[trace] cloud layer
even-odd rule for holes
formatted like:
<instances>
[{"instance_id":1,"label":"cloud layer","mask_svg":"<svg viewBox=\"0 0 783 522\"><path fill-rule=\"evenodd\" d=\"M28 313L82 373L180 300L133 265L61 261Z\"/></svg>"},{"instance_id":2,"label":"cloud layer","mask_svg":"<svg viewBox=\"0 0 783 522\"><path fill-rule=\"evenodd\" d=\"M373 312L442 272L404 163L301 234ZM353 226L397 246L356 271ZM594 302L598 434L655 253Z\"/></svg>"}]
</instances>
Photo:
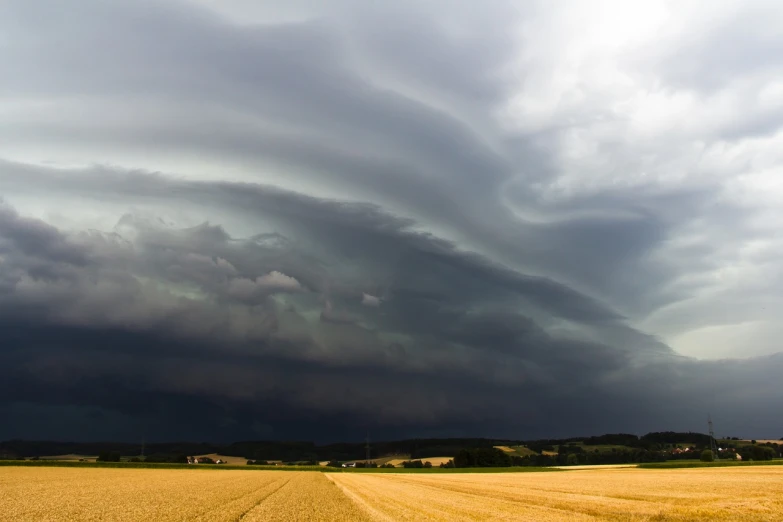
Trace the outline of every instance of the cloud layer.
<instances>
[{"instance_id":1,"label":"cloud layer","mask_svg":"<svg viewBox=\"0 0 783 522\"><path fill-rule=\"evenodd\" d=\"M0 314L4 339L0 362L18 370L0 389L0 408L12 422L1 436L111 438L135 429L175 438L357 438L369 428L390 436L467 434L529 437L620 430L701 429L708 409L724 429L774 437L781 426L763 412L783 396L774 379L781 369L779 312L783 309L782 237L783 157L777 144L783 137L783 45L777 31L783 11L772 2L718 3L706 18L697 3L647 3L632 10L621 1L560 7L534 1L521 7L500 1L478 6L411 2L369 7L365 2L291 3L282 9L267 9L237 1L212 4L145 1L121 6L82 0L66 10L11 0L0 7L0 32L8 36L0 57L11 73L0 80ZM215 423L193 420L206 411Z\"/></svg>"}]
</instances>

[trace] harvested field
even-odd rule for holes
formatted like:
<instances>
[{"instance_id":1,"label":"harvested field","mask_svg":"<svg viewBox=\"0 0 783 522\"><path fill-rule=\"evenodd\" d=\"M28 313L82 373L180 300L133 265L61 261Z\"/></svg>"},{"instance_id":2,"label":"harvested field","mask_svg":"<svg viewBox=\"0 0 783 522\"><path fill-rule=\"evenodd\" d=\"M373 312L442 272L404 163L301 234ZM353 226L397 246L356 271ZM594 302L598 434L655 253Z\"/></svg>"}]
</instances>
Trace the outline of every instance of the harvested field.
<instances>
[{"instance_id":1,"label":"harvested field","mask_svg":"<svg viewBox=\"0 0 783 522\"><path fill-rule=\"evenodd\" d=\"M301 520L368 520L367 515L320 472L245 471L197 469L171 470L140 469L0 467L0 521L78 520L83 521L221 521L248 520L282 521Z\"/></svg>"},{"instance_id":2,"label":"harvested field","mask_svg":"<svg viewBox=\"0 0 783 522\"><path fill-rule=\"evenodd\" d=\"M413 459L407 458L396 458L387 460L386 462L395 466L396 467L400 467L404 461L415 460L420 460L424 463L429 462L434 466L440 466L441 463L446 463L451 460L453 460L453 457L430 457L428 458Z\"/></svg>"},{"instance_id":3,"label":"harvested field","mask_svg":"<svg viewBox=\"0 0 783 522\"><path fill-rule=\"evenodd\" d=\"M509 474L449 474L445 475L399 474L335 474L329 476L353 499L364 506L378 520L518 520L541 521L552 520L673 521L702 520L716 521L758 520L783 521L783 469L762 467L675 470L645 470L633 469L587 470L576 472Z\"/></svg>"},{"instance_id":4,"label":"harvested field","mask_svg":"<svg viewBox=\"0 0 783 522\"><path fill-rule=\"evenodd\" d=\"M230 465L247 465L247 459L242 457L226 456L214 453L210 454L196 455L197 458L206 457L210 458L215 461L219 459L226 463Z\"/></svg>"},{"instance_id":5,"label":"harvested field","mask_svg":"<svg viewBox=\"0 0 783 522\"><path fill-rule=\"evenodd\" d=\"M97 459L97 455L92 455L64 454L65 455L60 455L44 456L40 457L40 460L45 460L68 461L76 461L85 460L94 461Z\"/></svg>"},{"instance_id":6,"label":"harvested field","mask_svg":"<svg viewBox=\"0 0 783 522\"><path fill-rule=\"evenodd\" d=\"M452 458L454 457L431 457L429 458L424 458L420 459L423 463L429 462L434 466L439 466L448 462L454 459Z\"/></svg>"},{"instance_id":7,"label":"harvested field","mask_svg":"<svg viewBox=\"0 0 783 522\"><path fill-rule=\"evenodd\" d=\"M376 463L379 465L389 463L392 461L398 461L402 462L404 460L410 460L410 454L399 454L397 455L389 455L382 457L371 459L371 461Z\"/></svg>"},{"instance_id":8,"label":"harvested field","mask_svg":"<svg viewBox=\"0 0 783 522\"><path fill-rule=\"evenodd\" d=\"M240 470L215 471L205 467L186 469L144 469L21 467L0 467L0 521L53 520L191 520L214 521L253 520L366 521L413 520L611 520L615 521L756 520L783 521L783 467L759 467L670 470L610 469L547 473L455 474L394 474Z\"/></svg>"},{"instance_id":9,"label":"harvested field","mask_svg":"<svg viewBox=\"0 0 783 522\"><path fill-rule=\"evenodd\" d=\"M630 468L635 468L639 465L631 463L632 464L605 464L581 465L559 466L553 466L553 468L564 470L572 470L570 471L579 470L590 470L607 469Z\"/></svg>"},{"instance_id":10,"label":"harvested field","mask_svg":"<svg viewBox=\"0 0 783 522\"><path fill-rule=\"evenodd\" d=\"M525 446L516 446L512 447L508 446L493 446L510 455L526 456L531 455L537 455L537 453L531 450Z\"/></svg>"}]
</instances>

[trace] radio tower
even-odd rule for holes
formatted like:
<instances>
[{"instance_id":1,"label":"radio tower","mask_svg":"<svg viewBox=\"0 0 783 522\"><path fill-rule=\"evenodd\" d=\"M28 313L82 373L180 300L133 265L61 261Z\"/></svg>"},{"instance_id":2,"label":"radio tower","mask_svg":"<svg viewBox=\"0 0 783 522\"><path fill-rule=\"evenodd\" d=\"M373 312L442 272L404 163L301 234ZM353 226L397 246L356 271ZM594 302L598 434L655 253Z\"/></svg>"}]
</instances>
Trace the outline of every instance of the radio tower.
<instances>
[{"instance_id":1,"label":"radio tower","mask_svg":"<svg viewBox=\"0 0 783 522\"><path fill-rule=\"evenodd\" d=\"M714 434L713 423L709 414L708 415L708 423L710 442L710 449L713 454L715 461L719 460L718 451L716 441Z\"/></svg>"}]
</instances>

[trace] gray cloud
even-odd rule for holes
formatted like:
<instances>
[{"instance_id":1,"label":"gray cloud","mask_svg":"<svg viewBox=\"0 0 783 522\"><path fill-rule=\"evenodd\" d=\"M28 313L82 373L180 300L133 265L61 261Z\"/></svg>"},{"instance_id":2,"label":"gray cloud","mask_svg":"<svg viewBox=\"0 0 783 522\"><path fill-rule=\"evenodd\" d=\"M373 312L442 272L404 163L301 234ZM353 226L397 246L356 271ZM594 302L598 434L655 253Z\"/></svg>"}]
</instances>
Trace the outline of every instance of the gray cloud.
<instances>
[{"instance_id":1,"label":"gray cloud","mask_svg":"<svg viewBox=\"0 0 783 522\"><path fill-rule=\"evenodd\" d=\"M383 429L441 428L447 434L454 419L493 427L508 434L515 429L535 430L532 421L545 422L547 411L573 407L586 395L606 398L604 413L594 412L590 422L604 427L627 406L620 398L631 394L647 414L624 417L630 425L653 429L655 421L688 424L689 418L667 419L657 404L672 382L683 385L678 373L710 374L708 368L680 358L664 345L632 329L609 312L584 314L572 301L591 301L548 280L528 279L493 267L477 256L462 253L441 240L393 226L395 219L367 206L339 205L258 187L253 194L261 201L283 199L286 205L261 205L281 222L293 215L291 231L297 230L296 219L317 212L316 236L277 237L272 246L256 238L238 239L209 224L181 230L152 220L124 216L109 234L51 233L47 239L54 245L79 245L85 257L76 262L43 244L33 250L51 253L37 259L35 267L50 266L43 278L30 273L26 248L4 250L4 274L11 274L0 301L4 317L47 324L47 329L72 332L45 343L21 342L3 354L8 363L25 369L26 387L60 390L59 397L72 395L77 403L115 410L110 397L87 399L91 375L120 379L131 389L171 395L173 401L215 401L269 422L256 404L288 408L290 418L278 421L282 429L308 414L371 417ZM343 250L345 227L331 226L360 211L366 219L356 220L348 235L368 246L386 243L396 250L407 250L385 287L386 298L382 307L362 306L362 278L356 275L374 264L370 253L358 262ZM679 402L687 414L696 415L720 381L745 380L740 367L729 361L713 370L717 378L684 387L690 400ZM303 250L286 270L305 282L293 294L257 291L266 274L291 286L291 280L271 268L282 266L292 242ZM36 223L5 206L3 215L14 216L0 231L0 238L18 229L14 222ZM226 185L197 184L199 194L213 190L227 193ZM327 262L342 256L353 268L347 278L339 265ZM135 400L115 414L137 416ZM252 295L235 292L235 283L252 284ZM17 388L6 400L32 400ZM515 407L526 412L524 419L507 421ZM4 330L18 336L26 330L6 323ZM777 393L774 388L760 394L764 403ZM347 421L343 433L359 427ZM318 262L309 252L319 251Z\"/></svg>"},{"instance_id":2,"label":"gray cloud","mask_svg":"<svg viewBox=\"0 0 783 522\"><path fill-rule=\"evenodd\" d=\"M482 5L407 2L390 4L294 2L274 9L243 2L138 2L121 6L82 0L67 9L12 0L0 6L0 31L9 38L0 55L8 73L0 82L0 225L0 304L12 344L0 357L24 370L0 400L24 424L23 405L87 416L93 407L124 427L152 396L184 411L209 403L232 419L246 418L295 433L311 419L332 416L335 435L365 419L401 433L474 433L482 426L507 433L693 428L719 389L727 426L776 427L752 416L780 395L768 377L779 365L781 292L780 171L780 39L773 30L782 13L773 2L721 3L690 38L700 8L649 3L636 14L619 2L609 9L492 2ZM251 424L241 420L234 433L251 436ZM210 428L188 425L195 434Z\"/></svg>"}]
</instances>

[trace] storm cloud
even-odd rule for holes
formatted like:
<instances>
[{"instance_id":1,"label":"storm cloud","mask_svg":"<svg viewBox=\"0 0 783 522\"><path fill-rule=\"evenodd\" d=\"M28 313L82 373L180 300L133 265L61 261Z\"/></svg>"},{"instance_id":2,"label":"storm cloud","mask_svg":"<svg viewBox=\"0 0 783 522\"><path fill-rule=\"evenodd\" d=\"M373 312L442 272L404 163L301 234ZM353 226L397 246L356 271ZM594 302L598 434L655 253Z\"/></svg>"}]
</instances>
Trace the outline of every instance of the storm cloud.
<instances>
[{"instance_id":1,"label":"storm cloud","mask_svg":"<svg viewBox=\"0 0 783 522\"><path fill-rule=\"evenodd\" d=\"M0 57L7 71L0 83L0 364L12 370L0 387L1 438L124 438L229 440L251 438L357 439L370 429L376 437L472 435L526 437L703 428L709 411L724 434L778 437L781 425L766 412L783 398L781 353L783 160L783 62L778 27L783 11L772 2L719 3L706 19L697 4L650 2L633 11L621 1L587 4L399 2L372 6L363 2L292 2L276 10L241 2L137 2L123 5L87 0L56 7L12 0L0 6ZM734 34L730 54L720 42Z\"/></svg>"}]
</instances>

